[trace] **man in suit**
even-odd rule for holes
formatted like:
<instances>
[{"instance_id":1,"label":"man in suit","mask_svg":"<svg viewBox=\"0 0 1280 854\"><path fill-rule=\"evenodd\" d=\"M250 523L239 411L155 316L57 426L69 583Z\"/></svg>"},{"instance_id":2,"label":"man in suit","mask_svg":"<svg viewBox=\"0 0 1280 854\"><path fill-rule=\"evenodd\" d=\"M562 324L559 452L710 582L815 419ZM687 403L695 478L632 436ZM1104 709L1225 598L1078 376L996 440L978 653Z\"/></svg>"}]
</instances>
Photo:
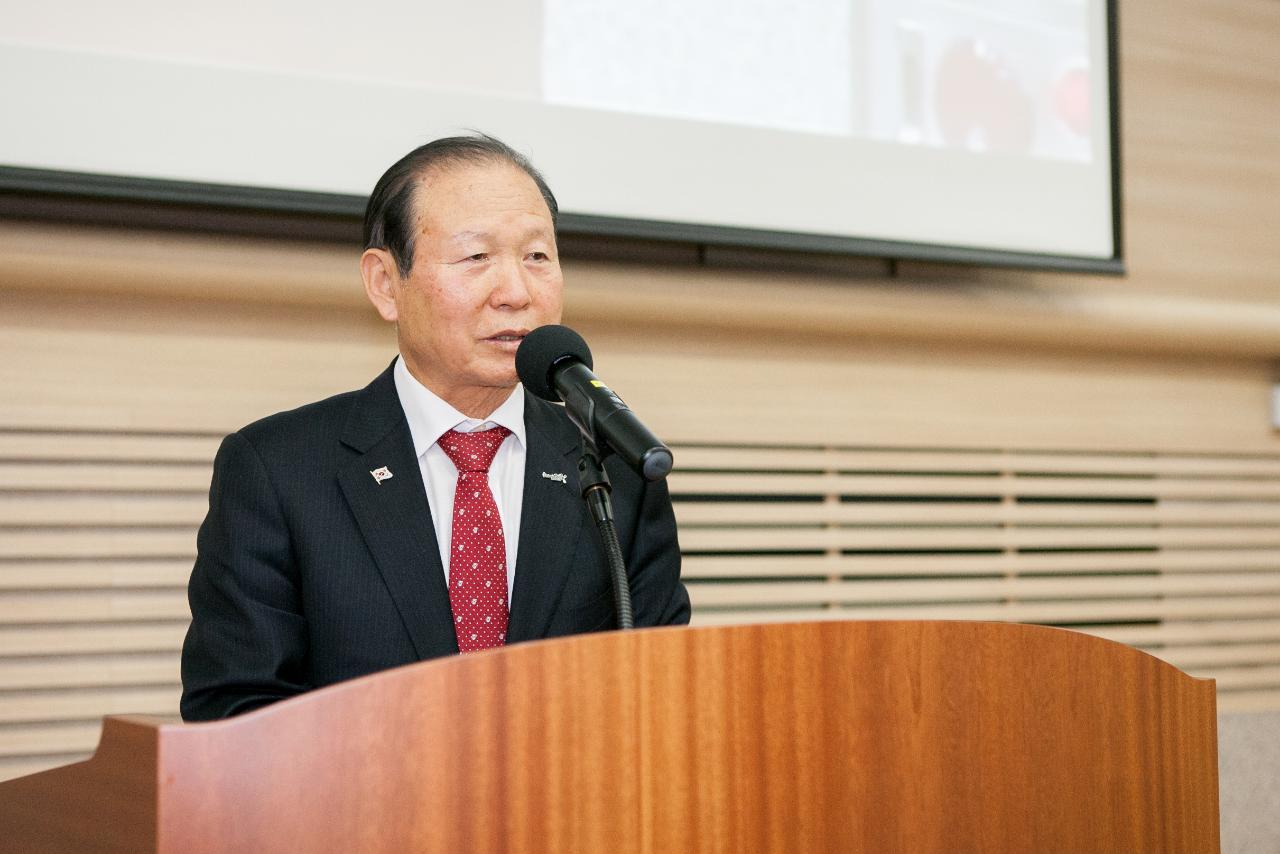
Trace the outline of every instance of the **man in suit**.
<instances>
[{"instance_id":1,"label":"man in suit","mask_svg":"<svg viewBox=\"0 0 1280 854\"><path fill-rule=\"evenodd\" d=\"M489 136L437 139L393 164L376 186L367 207L361 271L367 295L383 319L396 324L399 357L367 387L256 422L225 438L215 460L208 515L202 526L188 594L193 618L182 652L182 716L188 720L220 719L355 676L430 658L526 640L614 628L614 604L597 534L578 493L576 467L580 439L561 408L524 393L515 376L514 353L525 333L560 319L563 287L555 237L556 201L540 175L521 155ZM636 626L688 623L690 602L681 583L675 523L665 483L649 484L613 459L608 462L615 516L628 566Z\"/></svg>"}]
</instances>

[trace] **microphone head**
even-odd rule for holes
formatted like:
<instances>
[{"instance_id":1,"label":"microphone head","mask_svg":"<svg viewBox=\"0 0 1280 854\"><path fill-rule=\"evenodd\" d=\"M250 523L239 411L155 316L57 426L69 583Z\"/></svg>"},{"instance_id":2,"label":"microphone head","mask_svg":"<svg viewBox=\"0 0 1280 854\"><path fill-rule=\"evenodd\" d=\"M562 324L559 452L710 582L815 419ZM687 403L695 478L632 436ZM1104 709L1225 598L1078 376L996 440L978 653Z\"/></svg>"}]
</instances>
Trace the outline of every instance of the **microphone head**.
<instances>
[{"instance_id":1,"label":"microphone head","mask_svg":"<svg viewBox=\"0 0 1280 854\"><path fill-rule=\"evenodd\" d=\"M589 370L593 365L591 353L584 339L570 328L560 325L546 325L533 330L521 342L515 356L516 369L520 380L530 392L539 397L554 402L559 402L560 398L552 383L552 374L557 365L567 360L582 362Z\"/></svg>"}]
</instances>

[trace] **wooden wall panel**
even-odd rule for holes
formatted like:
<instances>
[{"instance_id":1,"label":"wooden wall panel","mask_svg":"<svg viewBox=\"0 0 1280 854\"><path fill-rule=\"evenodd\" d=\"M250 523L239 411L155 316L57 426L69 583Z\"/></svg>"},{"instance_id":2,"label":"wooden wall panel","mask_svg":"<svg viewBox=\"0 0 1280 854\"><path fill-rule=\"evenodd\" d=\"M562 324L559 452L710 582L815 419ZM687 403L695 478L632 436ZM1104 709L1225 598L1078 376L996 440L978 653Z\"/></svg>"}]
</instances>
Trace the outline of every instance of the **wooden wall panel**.
<instances>
[{"instance_id":1,"label":"wooden wall panel","mask_svg":"<svg viewBox=\"0 0 1280 854\"><path fill-rule=\"evenodd\" d=\"M672 330L589 321L577 324L593 343L601 373L658 430L692 441L784 442L879 445L1193 451L1199 449L1267 452L1279 446L1267 416L1272 368L1267 362L926 346L879 340L847 341L774 333ZM8 392L2 426L225 433L266 414L364 385L395 355L392 335L359 307L284 311L156 298L47 295L14 293L6 320L0 327L0 383ZM132 474L119 488L153 488L191 476L178 467ZM0 479L18 474L0 468Z\"/></svg>"},{"instance_id":2,"label":"wooden wall panel","mask_svg":"<svg viewBox=\"0 0 1280 854\"><path fill-rule=\"evenodd\" d=\"M1214 448L1267 451L1278 447L1268 416L1270 364L1079 354L1068 356L1023 349L989 351L874 341L815 341L793 336L707 331L703 333L629 331L590 322L581 326L591 340L601 342L600 371L631 405L668 433L699 441L717 441L729 433L743 441L920 446L1187 450Z\"/></svg>"}]
</instances>

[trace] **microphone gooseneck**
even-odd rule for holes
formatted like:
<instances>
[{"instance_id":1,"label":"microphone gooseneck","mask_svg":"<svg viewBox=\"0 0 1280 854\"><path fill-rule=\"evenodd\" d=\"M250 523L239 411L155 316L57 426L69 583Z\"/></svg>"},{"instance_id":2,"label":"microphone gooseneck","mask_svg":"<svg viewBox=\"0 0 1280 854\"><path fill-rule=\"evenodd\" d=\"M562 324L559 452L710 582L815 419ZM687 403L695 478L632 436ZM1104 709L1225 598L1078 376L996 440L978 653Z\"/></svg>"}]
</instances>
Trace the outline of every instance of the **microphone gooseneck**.
<instances>
[{"instance_id":1,"label":"microphone gooseneck","mask_svg":"<svg viewBox=\"0 0 1280 854\"><path fill-rule=\"evenodd\" d=\"M544 399L564 402L567 414L581 434L582 452L578 465L578 484L601 539L602 555L613 589L618 628L625 630L635 627L630 590L623 552L613 518L610 482L602 461L613 452L648 480L662 479L671 469L671 452L641 424L623 401L592 373L592 356L583 338L568 327L553 325L535 329L524 338L516 353L516 371L529 392Z\"/></svg>"}]
</instances>

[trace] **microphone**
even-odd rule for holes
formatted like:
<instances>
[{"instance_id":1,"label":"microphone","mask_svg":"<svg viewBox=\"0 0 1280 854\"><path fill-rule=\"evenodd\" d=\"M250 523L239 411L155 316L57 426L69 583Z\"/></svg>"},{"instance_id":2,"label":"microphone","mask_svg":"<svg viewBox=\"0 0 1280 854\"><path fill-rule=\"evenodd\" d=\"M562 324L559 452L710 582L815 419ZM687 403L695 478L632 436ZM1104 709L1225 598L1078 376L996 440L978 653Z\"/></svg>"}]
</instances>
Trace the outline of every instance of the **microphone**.
<instances>
[{"instance_id":1,"label":"microphone","mask_svg":"<svg viewBox=\"0 0 1280 854\"><path fill-rule=\"evenodd\" d=\"M570 417L583 432L614 451L635 471L651 482L658 480L669 474L673 464L672 452L647 429L625 403L592 372L592 356L586 343L580 335L567 327L547 324L527 334L517 349L515 360L518 376L528 391L541 398L554 402L563 401Z\"/></svg>"}]
</instances>

